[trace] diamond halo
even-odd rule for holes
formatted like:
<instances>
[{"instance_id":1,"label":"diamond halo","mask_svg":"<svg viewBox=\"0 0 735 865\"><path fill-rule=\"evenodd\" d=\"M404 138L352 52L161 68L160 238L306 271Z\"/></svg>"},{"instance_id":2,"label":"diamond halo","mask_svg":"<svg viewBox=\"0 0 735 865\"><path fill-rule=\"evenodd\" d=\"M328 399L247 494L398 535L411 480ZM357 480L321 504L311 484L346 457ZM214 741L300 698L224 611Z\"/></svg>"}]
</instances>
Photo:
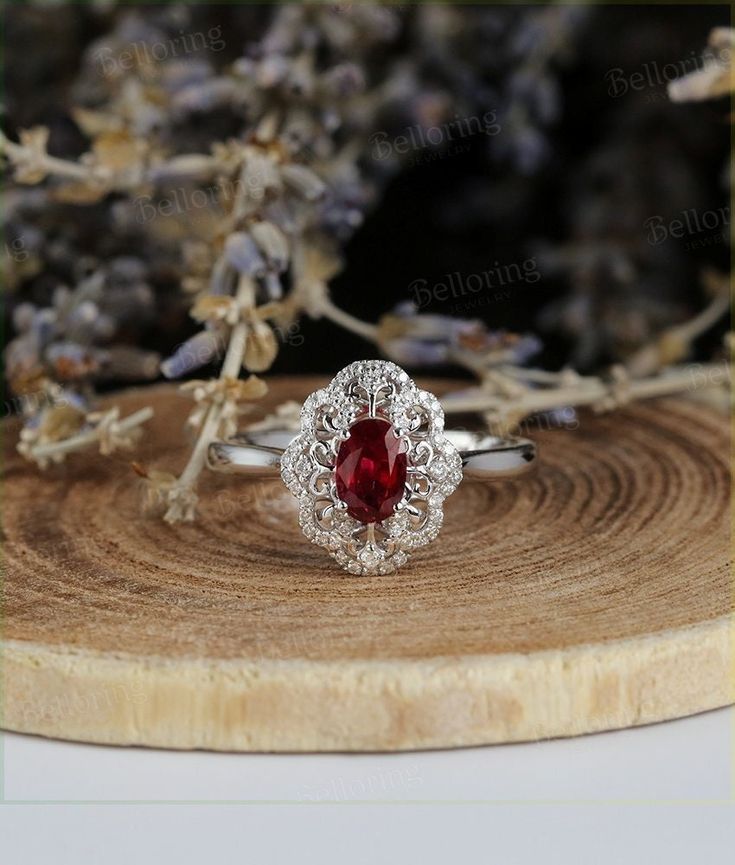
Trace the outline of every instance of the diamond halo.
<instances>
[{"instance_id":1,"label":"diamond halo","mask_svg":"<svg viewBox=\"0 0 735 865\"><path fill-rule=\"evenodd\" d=\"M444 499L454 491L462 479L462 460L456 448L444 435L444 415L438 400L433 394L418 388L405 372L395 364L387 361L372 360L355 362L338 373L329 386L310 395L302 408L300 433L287 448L281 460L281 478L299 502L299 520L303 533L314 543L327 549L343 569L354 575L389 574L406 562L409 552L434 541L442 524ZM388 421L405 449L407 466L404 494L390 516L378 523L363 523L351 516L346 503L339 498L335 478L335 466L340 445L349 438L351 429L356 422L368 418L378 418Z\"/></svg>"}]
</instances>

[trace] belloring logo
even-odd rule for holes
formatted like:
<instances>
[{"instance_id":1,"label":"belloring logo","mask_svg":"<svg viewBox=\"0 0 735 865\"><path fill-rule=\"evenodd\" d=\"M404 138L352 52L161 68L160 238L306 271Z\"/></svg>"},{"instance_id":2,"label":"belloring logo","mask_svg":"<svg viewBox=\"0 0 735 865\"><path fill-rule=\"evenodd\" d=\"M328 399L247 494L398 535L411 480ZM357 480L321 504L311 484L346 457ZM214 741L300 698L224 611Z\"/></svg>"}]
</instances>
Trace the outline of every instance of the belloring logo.
<instances>
[{"instance_id":1,"label":"belloring logo","mask_svg":"<svg viewBox=\"0 0 735 865\"><path fill-rule=\"evenodd\" d=\"M109 47L102 48L94 55L94 59L99 65L104 76L117 76L136 67L151 65L155 62L159 63L177 58L183 55L206 50L218 52L225 48L226 44L222 36L222 27L217 25L204 32L187 33L183 31L167 40L152 42L142 40L129 44L124 51L115 52Z\"/></svg>"},{"instance_id":2,"label":"belloring logo","mask_svg":"<svg viewBox=\"0 0 735 865\"><path fill-rule=\"evenodd\" d=\"M496 110L489 110L481 116L458 117L441 125L426 127L419 124L404 128L404 133L390 138L387 132L379 131L370 136L369 140L373 147L373 157L378 160L384 160L395 154L404 155L410 152L430 148L439 148L449 143L481 133L491 136L497 135L501 130L501 126L497 119Z\"/></svg>"},{"instance_id":3,"label":"belloring logo","mask_svg":"<svg viewBox=\"0 0 735 865\"><path fill-rule=\"evenodd\" d=\"M702 241L691 241L687 244L687 248L698 248L724 242L723 228L729 225L730 219L730 210L729 205L715 210L711 210L699 212L695 209L689 209L681 212L677 217L667 221L660 215L650 216L644 223L647 233L648 244L658 245L670 238L679 239L709 231L717 231L709 238L709 242Z\"/></svg>"},{"instance_id":4,"label":"belloring logo","mask_svg":"<svg viewBox=\"0 0 735 865\"><path fill-rule=\"evenodd\" d=\"M463 274L459 271L445 274L441 280L430 285L426 278L417 278L408 285L415 304L419 309L427 306L433 301L443 302L449 300L456 300L477 294L483 291L496 291L512 284L521 282L532 284L537 282L541 277L535 258L528 258L521 262L513 262L505 264L495 261L490 269L477 273Z\"/></svg>"},{"instance_id":5,"label":"belloring logo","mask_svg":"<svg viewBox=\"0 0 735 865\"><path fill-rule=\"evenodd\" d=\"M613 68L607 71L604 77L608 85L608 95L615 98L623 96L630 91L641 91L645 89L665 85L692 72L700 70L707 66L716 65L726 69L729 65L732 51L727 47L714 48L710 46L702 54L692 51L690 57L663 64L653 61L645 63L636 71L628 73L621 67Z\"/></svg>"}]
</instances>

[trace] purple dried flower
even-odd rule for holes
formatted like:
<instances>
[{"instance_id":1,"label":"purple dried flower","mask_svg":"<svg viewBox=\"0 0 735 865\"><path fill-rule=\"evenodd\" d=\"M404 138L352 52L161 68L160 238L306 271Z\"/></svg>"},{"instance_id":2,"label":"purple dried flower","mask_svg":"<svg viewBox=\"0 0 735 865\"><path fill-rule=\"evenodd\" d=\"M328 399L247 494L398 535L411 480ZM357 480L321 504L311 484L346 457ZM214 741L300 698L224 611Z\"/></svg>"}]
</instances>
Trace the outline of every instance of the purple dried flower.
<instances>
[{"instance_id":1,"label":"purple dried flower","mask_svg":"<svg viewBox=\"0 0 735 865\"><path fill-rule=\"evenodd\" d=\"M267 259L270 266L281 274L287 269L289 260L289 250L288 241L285 235L277 225L268 221L261 221L252 225L251 232L253 238Z\"/></svg>"},{"instance_id":2,"label":"purple dried flower","mask_svg":"<svg viewBox=\"0 0 735 865\"><path fill-rule=\"evenodd\" d=\"M511 362L520 366L526 365L530 359L539 353L543 347L542 341L535 334L525 334L517 338L510 348Z\"/></svg>"},{"instance_id":3,"label":"purple dried flower","mask_svg":"<svg viewBox=\"0 0 735 865\"><path fill-rule=\"evenodd\" d=\"M254 74L258 86L268 89L279 85L286 77L290 68L290 64L287 58L278 54L270 54L257 64L252 72L247 72L242 66L237 70L246 74Z\"/></svg>"},{"instance_id":4,"label":"purple dried flower","mask_svg":"<svg viewBox=\"0 0 735 865\"><path fill-rule=\"evenodd\" d=\"M169 379L177 379L201 367L214 360L222 350L223 342L219 333L212 329L205 329L181 344L170 357L163 361L160 366L162 374Z\"/></svg>"},{"instance_id":5,"label":"purple dried flower","mask_svg":"<svg viewBox=\"0 0 735 865\"><path fill-rule=\"evenodd\" d=\"M36 312L36 307L27 301L18 305L13 312L12 320L15 330L20 333L25 333L29 331L33 325L34 319Z\"/></svg>"},{"instance_id":6,"label":"purple dried flower","mask_svg":"<svg viewBox=\"0 0 735 865\"><path fill-rule=\"evenodd\" d=\"M351 97L363 91L365 87L365 75L362 69L355 63L346 62L337 65L327 72L322 79L325 89L332 95L342 99Z\"/></svg>"},{"instance_id":7,"label":"purple dried flower","mask_svg":"<svg viewBox=\"0 0 735 865\"><path fill-rule=\"evenodd\" d=\"M292 190L304 198L309 201L314 201L320 198L326 192L326 185L313 171L305 166L297 164L287 164L281 170L281 174L286 185Z\"/></svg>"},{"instance_id":8,"label":"purple dried flower","mask_svg":"<svg viewBox=\"0 0 735 865\"><path fill-rule=\"evenodd\" d=\"M489 363L509 363L521 365L540 350L541 342L531 334L521 336L503 331L491 331L478 319L463 319L433 314L419 314L411 301L397 305L392 314L383 317L379 324L379 341L388 354L393 358L410 366L425 366L451 362L466 354Z\"/></svg>"},{"instance_id":9,"label":"purple dried flower","mask_svg":"<svg viewBox=\"0 0 735 865\"><path fill-rule=\"evenodd\" d=\"M230 264L240 273L256 277L262 277L267 272L267 264L256 243L252 236L245 232L235 232L228 237L225 246L225 254Z\"/></svg>"},{"instance_id":10,"label":"purple dried flower","mask_svg":"<svg viewBox=\"0 0 735 865\"><path fill-rule=\"evenodd\" d=\"M236 82L230 78L220 77L201 82L184 88L175 95L172 101L172 108L176 111L182 113L198 113L212 111L218 107L225 106L232 102L238 95Z\"/></svg>"},{"instance_id":11,"label":"purple dried flower","mask_svg":"<svg viewBox=\"0 0 735 865\"><path fill-rule=\"evenodd\" d=\"M86 378L99 371L99 363L93 352L87 347L71 342L58 342L49 346L45 352L45 358L54 371L55 378L60 381L73 381Z\"/></svg>"}]
</instances>

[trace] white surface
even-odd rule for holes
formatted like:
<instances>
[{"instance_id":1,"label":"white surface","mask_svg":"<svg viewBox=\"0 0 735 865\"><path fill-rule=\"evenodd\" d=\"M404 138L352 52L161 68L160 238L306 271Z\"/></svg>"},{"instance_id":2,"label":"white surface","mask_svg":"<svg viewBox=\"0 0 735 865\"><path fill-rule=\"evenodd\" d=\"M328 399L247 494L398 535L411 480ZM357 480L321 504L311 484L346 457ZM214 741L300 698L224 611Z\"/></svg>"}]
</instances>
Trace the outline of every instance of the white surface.
<instances>
[{"instance_id":1,"label":"white surface","mask_svg":"<svg viewBox=\"0 0 735 865\"><path fill-rule=\"evenodd\" d=\"M735 710L729 709L649 727L541 743L390 755L241 755L112 748L72 744L10 734L4 735L4 806L0 811L1 862L15 865L139 862L337 863L557 863L703 863L729 862L735 845L735 809L733 805L733 741Z\"/></svg>"}]
</instances>

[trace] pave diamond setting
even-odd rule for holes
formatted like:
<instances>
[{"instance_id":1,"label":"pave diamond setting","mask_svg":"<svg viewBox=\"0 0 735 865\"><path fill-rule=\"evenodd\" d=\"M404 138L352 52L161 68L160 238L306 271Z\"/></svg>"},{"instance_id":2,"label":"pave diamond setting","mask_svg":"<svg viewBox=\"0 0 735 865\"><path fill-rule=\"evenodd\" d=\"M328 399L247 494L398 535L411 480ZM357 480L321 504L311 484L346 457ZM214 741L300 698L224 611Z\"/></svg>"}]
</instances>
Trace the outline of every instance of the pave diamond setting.
<instances>
[{"instance_id":1,"label":"pave diamond setting","mask_svg":"<svg viewBox=\"0 0 735 865\"><path fill-rule=\"evenodd\" d=\"M302 410L300 434L290 443L281 460L281 473L285 484L299 501L299 519L303 532L312 542L327 549L344 570L356 575L388 574L406 562L409 552L434 540L442 524L444 499L455 490L463 475L460 454L443 434L444 416L437 398L417 387L405 372L392 362L374 360L354 363L342 370L326 389L318 390L306 399ZM358 456L349 464L347 458L355 452Z\"/></svg>"}]
</instances>

